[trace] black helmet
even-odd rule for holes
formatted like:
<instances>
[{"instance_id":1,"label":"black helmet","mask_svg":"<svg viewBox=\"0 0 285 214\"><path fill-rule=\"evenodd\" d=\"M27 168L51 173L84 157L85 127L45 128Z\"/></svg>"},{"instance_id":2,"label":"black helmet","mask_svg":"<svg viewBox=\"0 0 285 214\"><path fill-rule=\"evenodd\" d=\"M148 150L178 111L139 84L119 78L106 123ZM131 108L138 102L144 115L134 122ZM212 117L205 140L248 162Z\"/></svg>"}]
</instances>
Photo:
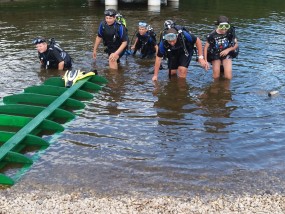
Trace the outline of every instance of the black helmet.
<instances>
[{"instance_id":1,"label":"black helmet","mask_svg":"<svg viewBox=\"0 0 285 214\"><path fill-rule=\"evenodd\" d=\"M31 42L36 45L36 44L45 43L46 43L46 39L43 37L37 37Z\"/></svg>"},{"instance_id":2,"label":"black helmet","mask_svg":"<svg viewBox=\"0 0 285 214\"><path fill-rule=\"evenodd\" d=\"M174 22L171 20L166 20L164 23L164 27L165 29L169 29L173 27L174 26Z\"/></svg>"},{"instance_id":3,"label":"black helmet","mask_svg":"<svg viewBox=\"0 0 285 214\"><path fill-rule=\"evenodd\" d=\"M218 25L221 23L228 23L229 25L229 21L228 17L224 16L219 16L215 24Z\"/></svg>"},{"instance_id":4,"label":"black helmet","mask_svg":"<svg viewBox=\"0 0 285 214\"><path fill-rule=\"evenodd\" d=\"M104 15L107 16L111 16L115 17L117 13L117 11L113 9L108 9L104 11Z\"/></svg>"}]
</instances>

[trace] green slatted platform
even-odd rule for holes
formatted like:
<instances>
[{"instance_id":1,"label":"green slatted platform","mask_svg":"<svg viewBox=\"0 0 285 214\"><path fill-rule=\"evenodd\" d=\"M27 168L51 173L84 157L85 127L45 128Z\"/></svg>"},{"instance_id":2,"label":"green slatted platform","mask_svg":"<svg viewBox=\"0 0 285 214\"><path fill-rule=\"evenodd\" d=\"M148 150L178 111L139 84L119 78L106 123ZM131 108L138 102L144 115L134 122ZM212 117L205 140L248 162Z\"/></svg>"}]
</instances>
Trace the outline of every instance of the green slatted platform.
<instances>
[{"instance_id":1,"label":"green slatted platform","mask_svg":"<svg viewBox=\"0 0 285 214\"><path fill-rule=\"evenodd\" d=\"M38 148L38 152L47 148L49 143L37 135L42 132L56 133L64 131L64 126L57 121L62 121L66 122L72 120L75 116L72 112L73 110L82 109L85 107L83 100L89 100L93 98L92 92L98 92L107 83L106 79L97 75L93 75L85 78L79 81L69 88L65 88L64 81L61 77L53 77L46 80L42 85L32 86L24 89L24 93L7 96L3 98L3 105L0 105L0 184L5 185L13 185L16 179L12 176L5 175L4 169L8 169L10 164L19 165L26 169L30 168L33 163L33 159L25 155L23 151L29 147L34 147Z\"/></svg>"}]
</instances>

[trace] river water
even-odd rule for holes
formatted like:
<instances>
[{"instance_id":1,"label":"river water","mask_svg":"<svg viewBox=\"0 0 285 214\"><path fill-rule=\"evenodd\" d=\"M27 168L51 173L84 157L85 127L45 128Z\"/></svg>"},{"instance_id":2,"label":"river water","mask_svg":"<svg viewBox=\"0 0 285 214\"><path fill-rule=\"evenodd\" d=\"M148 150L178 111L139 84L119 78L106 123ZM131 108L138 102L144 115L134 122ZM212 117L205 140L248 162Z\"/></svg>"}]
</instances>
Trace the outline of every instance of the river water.
<instances>
[{"instance_id":1,"label":"river water","mask_svg":"<svg viewBox=\"0 0 285 214\"><path fill-rule=\"evenodd\" d=\"M103 17L104 5L98 3L90 4L84 0L40 1L28 1L0 3L0 97L18 93L28 86L40 84L49 77L61 75L58 71L40 69L35 48L31 43L33 38L39 35L49 38L53 37L70 53L74 60L74 68L85 70L97 69L109 82L92 100L87 102L84 110L76 112L77 117L65 126L65 131L57 135L44 137L53 144L46 150L17 184L27 190L40 188L57 190L93 190L100 194L110 195L138 193L154 195L173 195L177 196L230 193L284 192L285 149L284 144L285 133L284 112L285 81L284 77L285 15L285 2L274 0L267 3L263 1L224 1L224 2L181 0L179 6L162 6L160 11L150 11L147 5L119 5L118 9L127 19L129 35L132 39L137 23L143 19L152 25L157 33L162 29L164 20L171 19L182 25L190 27L191 31L205 42L206 36L215 27L213 23L220 14L228 16L236 27L240 46L240 54L233 64L233 80L213 82L211 71L205 72L193 59L191 63L186 81L168 78L166 69L159 72L159 81L155 84L151 81L153 69L154 59L143 60L138 57L122 57L119 72L109 71L104 48L100 48L97 61L92 60L93 44L98 26ZM280 91L277 95L269 97L267 93L274 90Z\"/></svg>"}]
</instances>

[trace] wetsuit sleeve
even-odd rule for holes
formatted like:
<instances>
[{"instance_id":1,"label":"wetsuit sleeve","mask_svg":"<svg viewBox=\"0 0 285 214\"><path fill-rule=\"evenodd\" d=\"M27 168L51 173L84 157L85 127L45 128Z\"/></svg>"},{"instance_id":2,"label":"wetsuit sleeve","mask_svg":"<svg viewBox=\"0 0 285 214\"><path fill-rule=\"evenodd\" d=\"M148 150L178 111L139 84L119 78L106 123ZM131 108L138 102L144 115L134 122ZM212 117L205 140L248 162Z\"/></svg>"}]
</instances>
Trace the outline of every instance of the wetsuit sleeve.
<instances>
[{"instance_id":1,"label":"wetsuit sleeve","mask_svg":"<svg viewBox=\"0 0 285 214\"><path fill-rule=\"evenodd\" d=\"M57 63L59 63L63 61L64 61L64 60L60 54L60 52L55 48L51 50L51 57L54 57L56 59Z\"/></svg>"},{"instance_id":2,"label":"wetsuit sleeve","mask_svg":"<svg viewBox=\"0 0 285 214\"><path fill-rule=\"evenodd\" d=\"M98 31L97 33L100 38L104 37L103 36L103 23L101 22L99 26Z\"/></svg>"},{"instance_id":3,"label":"wetsuit sleeve","mask_svg":"<svg viewBox=\"0 0 285 214\"><path fill-rule=\"evenodd\" d=\"M157 56L159 57L163 57L165 54L165 49L163 43L163 41L162 41L159 43Z\"/></svg>"}]
</instances>

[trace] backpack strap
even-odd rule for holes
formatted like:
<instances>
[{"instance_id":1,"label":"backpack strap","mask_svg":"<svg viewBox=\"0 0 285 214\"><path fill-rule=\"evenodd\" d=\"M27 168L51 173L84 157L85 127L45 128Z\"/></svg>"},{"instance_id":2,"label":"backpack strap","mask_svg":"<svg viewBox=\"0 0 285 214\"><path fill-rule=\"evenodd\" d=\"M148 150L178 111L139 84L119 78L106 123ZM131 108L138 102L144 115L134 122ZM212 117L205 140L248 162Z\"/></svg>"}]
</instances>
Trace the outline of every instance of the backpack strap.
<instances>
[{"instance_id":1,"label":"backpack strap","mask_svg":"<svg viewBox=\"0 0 285 214\"><path fill-rule=\"evenodd\" d=\"M123 38L124 29L124 25L119 23L114 23L120 27L116 28L117 30L118 28L118 34L119 38L123 39L121 38Z\"/></svg>"},{"instance_id":2,"label":"backpack strap","mask_svg":"<svg viewBox=\"0 0 285 214\"><path fill-rule=\"evenodd\" d=\"M187 47L185 41L185 40L191 43L192 43L192 39L190 35L191 34L188 34L185 30L184 32L181 28L178 32L178 37L179 35L183 45L183 47L185 54L188 58L189 54L189 51L188 53Z\"/></svg>"}]
</instances>

